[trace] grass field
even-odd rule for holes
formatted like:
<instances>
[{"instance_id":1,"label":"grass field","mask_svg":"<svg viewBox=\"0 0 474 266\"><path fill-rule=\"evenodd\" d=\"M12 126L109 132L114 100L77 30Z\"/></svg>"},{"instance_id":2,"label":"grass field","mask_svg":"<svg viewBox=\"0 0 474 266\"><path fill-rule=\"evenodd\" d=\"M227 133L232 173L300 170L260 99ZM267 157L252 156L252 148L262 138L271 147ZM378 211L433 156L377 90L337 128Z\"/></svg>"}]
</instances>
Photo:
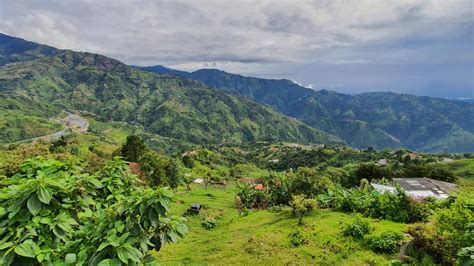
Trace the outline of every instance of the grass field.
<instances>
[{"instance_id":1,"label":"grass field","mask_svg":"<svg viewBox=\"0 0 474 266\"><path fill-rule=\"evenodd\" d=\"M231 186L226 189L193 185L192 191L181 190L177 192L173 209L176 214L182 214L191 204L198 203L206 207L198 216L190 216L188 221L189 231L188 235L176 244L164 246L160 252L153 254L162 265L180 265L184 264L195 265L226 265L230 264L247 265L263 264L316 265L373 265L386 264L397 256L396 254L384 255L377 254L367 249L362 243L341 235L341 224L352 220L353 216L349 214L327 210L317 210L305 217L303 226L297 226L297 219L292 216L289 207L278 212L268 211L251 211L248 216L240 216L234 205L235 188ZM374 235L386 230L403 231L408 225L381 220L372 220L372 224L375 228ZM307 244L295 247L290 244L289 234L295 230L302 230L308 240ZM206 229L200 224L207 218L215 218L218 227L211 229Z\"/></svg>"}]
</instances>

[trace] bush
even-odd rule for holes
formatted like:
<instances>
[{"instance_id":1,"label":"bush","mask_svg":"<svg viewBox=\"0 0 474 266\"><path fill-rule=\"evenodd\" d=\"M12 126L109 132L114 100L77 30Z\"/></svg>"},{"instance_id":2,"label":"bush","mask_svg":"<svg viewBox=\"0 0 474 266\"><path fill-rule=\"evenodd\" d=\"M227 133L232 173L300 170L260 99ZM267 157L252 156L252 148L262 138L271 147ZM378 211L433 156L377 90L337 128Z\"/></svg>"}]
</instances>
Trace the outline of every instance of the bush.
<instances>
[{"instance_id":1,"label":"bush","mask_svg":"<svg viewBox=\"0 0 474 266\"><path fill-rule=\"evenodd\" d=\"M291 245L296 247L301 245L308 244L309 242L308 238L306 236L303 231L304 230L299 229L295 229L297 230L294 230L289 234L290 242Z\"/></svg>"},{"instance_id":2,"label":"bush","mask_svg":"<svg viewBox=\"0 0 474 266\"><path fill-rule=\"evenodd\" d=\"M318 201L321 205L329 207L334 207L344 211L353 212L357 212L369 217L390 220L397 222L409 223L421 221L426 221L431 214L433 204L429 204L424 201L417 201L411 198L402 191L398 189L397 193L380 193L370 189L357 189L359 188L346 189L339 186L330 190L322 196L318 196Z\"/></svg>"},{"instance_id":3,"label":"bush","mask_svg":"<svg viewBox=\"0 0 474 266\"><path fill-rule=\"evenodd\" d=\"M0 181L0 216L3 220L0 224L0 238L3 242L0 246L0 265L33 265L37 264L52 265L62 265L65 261L79 265L112 264L137 264L144 263L151 248L158 249L167 242L174 242L188 230L184 223L184 218L169 215L172 192L165 188L152 189L141 186L140 181L136 176L129 173L127 164L117 159L112 160L102 169L93 175L84 174L79 166L55 160L48 160L41 158L27 159L20 167L19 172L10 178Z\"/></svg>"},{"instance_id":4,"label":"bush","mask_svg":"<svg viewBox=\"0 0 474 266\"><path fill-rule=\"evenodd\" d=\"M392 231L386 231L377 236L373 236L369 237L367 243L370 248L371 249L376 252L383 253L394 253L396 250L398 246L398 242L403 239L403 235L401 233Z\"/></svg>"},{"instance_id":5,"label":"bush","mask_svg":"<svg viewBox=\"0 0 474 266\"><path fill-rule=\"evenodd\" d=\"M363 218L359 215L357 215L355 219L352 223L348 224L345 225L343 229L343 234L346 236L350 236L356 238L363 238L364 236L365 235L370 233L373 229L368 220Z\"/></svg>"},{"instance_id":6,"label":"bush","mask_svg":"<svg viewBox=\"0 0 474 266\"><path fill-rule=\"evenodd\" d=\"M239 181L238 186L239 190L236 196L236 205L239 210L255 208L260 209L266 209L269 205L269 197L268 193L264 190L256 190L254 185L251 184L241 183Z\"/></svg>"},{"instance_id":7,"label":"bush","mask_svg":"<svg viewBox=\"0 0 474 266\"><path fill-rule=\"evenodd\" d=\"M204 220L201 224L205 229L209 230L214 228L217 227L217 224L215 220L213 219L208 219Z\"/></svg>"},{"instance_id":8,"label":"bush","mask_svg":"<svg viewBox=\"0 0 474 266\"><path fill-rule=\"evenodd\" d=\"M472 211L468 205L460 201L457 201L446 209L438 209L433 222L428 224L415 224L409 228L408 233L414 237L414 247L427 253L432 256L435 262L448 265L455 264L457 260L464 262L470 251L469 247L474 246L474 224L472 224L474 217Z\"/></svg>"}]
</instances>

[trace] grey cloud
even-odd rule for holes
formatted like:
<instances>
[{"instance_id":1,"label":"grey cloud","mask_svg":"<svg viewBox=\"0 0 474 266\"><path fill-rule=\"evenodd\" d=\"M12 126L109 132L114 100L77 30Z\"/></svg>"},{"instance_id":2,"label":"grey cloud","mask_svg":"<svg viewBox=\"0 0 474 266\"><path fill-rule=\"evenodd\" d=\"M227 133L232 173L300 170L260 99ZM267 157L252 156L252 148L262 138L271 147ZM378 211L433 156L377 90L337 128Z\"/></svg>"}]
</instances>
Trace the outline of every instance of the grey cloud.
<instances>
[{"instance_id":1,"label":"grey cloud","mask_svg":"<svg viewBox=\"0 0 474 266\"><path fill-rule=\"evenodd\" d=\"M472 33L473 22L472 1L366 1L362 0L342 1L283 0L239 1L206 0L188 1L118 0L0 0L0 31L9 34L58 47L105 54L130 64L162 64L190 70L201 67L214 66L231 72L268 77L295 79L304 84L327 86L333 84L345 84L346 88L402 91L451 82L455 74L447 68L445 77L441 76L443 65L469 66L473 61L472 39L465 36ZM465 92L474 89L472 78L465 75L456 75L456 90ZM403 81L403 75L419 76L410 83ZM436 75L423 71L436 64ZM414 73L400 71L396 66L410 68ZM331 86L339 90L347 90L339 86ZM310 69L326 74L321 76Z\"/></svg>"}]
</instances>

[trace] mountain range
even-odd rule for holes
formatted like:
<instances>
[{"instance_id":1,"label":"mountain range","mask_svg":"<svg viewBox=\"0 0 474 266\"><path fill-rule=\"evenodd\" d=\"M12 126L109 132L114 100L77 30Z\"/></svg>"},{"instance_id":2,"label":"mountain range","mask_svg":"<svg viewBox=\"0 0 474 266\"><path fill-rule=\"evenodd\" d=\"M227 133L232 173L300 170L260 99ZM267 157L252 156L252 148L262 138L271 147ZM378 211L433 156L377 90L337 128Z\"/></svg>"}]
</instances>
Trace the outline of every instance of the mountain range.
<instances>
[{"instance_id":1,"label":"mountain range","mask_svg":"<svg viewBox=\"0 0 474 266\"><path fill-rule=\"evenodd\" d=\"M0 122L0 142L6 143L46 133L54 128L49 119L54 117L64 111L72 112L85 111L93 114L102 121L117 121L140 125L151 133L192 143L211 143L257 141L282 141L308 143L344 143L340 139L322 131L313 128L295 119L288 117L260 104L229 93L212 89L202 83L183 78L146 72L101 55L57 49L6 35L0 35L0 115L5 118Z\"/></svg>"},{"instance_id":2,"label":"mountain range","mask_svg":"<svg viewBox=\"0 0 474 266\"><path fill-rule=\"evenodd\" d=\"M0 33L0 117L0 143L8 143L58 130L52 119L64 112L86 111L101 121L122 122L140 126L151 133L192 143L230 143L252 141L281 141L303 143L333 143L344 144L359 148L405 148L426 151L474 152L474 103L391 93L366 93L355 95L348 95L325 90L317 91L300 86L288 80L273 80L242 76L211 69L186 72L159 66L149 67L133 67L103 55L58 49Z\"/></svg>"},{"instance_id":3,"label":"mountain range","mask_svg":"<svg viewBox=\"0 0 474 266\"><path fill-rule=\"evenodd\" d=\"M350 95L324 90L318 91L301 86L289 80L276 80L242 76L214 69L203 69L192 72L179 71L161 66L149 66L141 69L157 73L188 78L194 80L200 81L211 87L245 97L266 105L283 114L299 119L308 125L339 137L353 147L364 148L371 146L381 149L386 148L405 148L424 151L443 151L470 152L474 151L474 104L466 101L458 101L429 97L424 97L386 92L378 92Z\"/></svg>"}]
</instances>

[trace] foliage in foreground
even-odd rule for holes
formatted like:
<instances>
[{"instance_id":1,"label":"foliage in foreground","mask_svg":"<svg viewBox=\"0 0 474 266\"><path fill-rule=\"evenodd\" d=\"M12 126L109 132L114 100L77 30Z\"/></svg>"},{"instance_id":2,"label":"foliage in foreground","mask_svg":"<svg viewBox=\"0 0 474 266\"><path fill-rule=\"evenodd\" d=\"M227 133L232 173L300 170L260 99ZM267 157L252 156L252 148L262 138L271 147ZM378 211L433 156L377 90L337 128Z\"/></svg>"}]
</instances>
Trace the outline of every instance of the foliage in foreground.
<instances>
[{"instance_id":1,"label":"foliage in foreground","mask_svg":"<svg viewBox=\"0 0 474 266\"><path fill-rule=\"evenodd\" d=\"M116 159L108 163L104 168L93 175L82 174L81 168L55 160L46 160L39 157L26 160L21 166L19 172L10 178L0 181L0 252L0 265L20 265L36 263L51 264L71 264L82 265L143 263L149 258L148 251L153 248L158 250L163 244L175 241L187 232L187 227L183 224L184 218L169 215L170 201L173 194L166 188L151 189L142 187L139 180L136 176L129 174L126 164L120 160Z\"/></svg>"},{"instance_id":2,"label":"foliage in foreground","mask_svg":"<svg viewBox=\"0 0 474 266\"><path fill-rule=\"evenodd\" d=\"M437 212L434 216L434 220L430 223L424 224L415 224L409 228L409 234L414 237L414 246L416 250L420 250L431 255L435 262L448 265L453 264L457 261L462 265L472 265L474 262L474 221L473 206L459 200L449 208L437 210Z\"/></svg>"}]
</instances>

